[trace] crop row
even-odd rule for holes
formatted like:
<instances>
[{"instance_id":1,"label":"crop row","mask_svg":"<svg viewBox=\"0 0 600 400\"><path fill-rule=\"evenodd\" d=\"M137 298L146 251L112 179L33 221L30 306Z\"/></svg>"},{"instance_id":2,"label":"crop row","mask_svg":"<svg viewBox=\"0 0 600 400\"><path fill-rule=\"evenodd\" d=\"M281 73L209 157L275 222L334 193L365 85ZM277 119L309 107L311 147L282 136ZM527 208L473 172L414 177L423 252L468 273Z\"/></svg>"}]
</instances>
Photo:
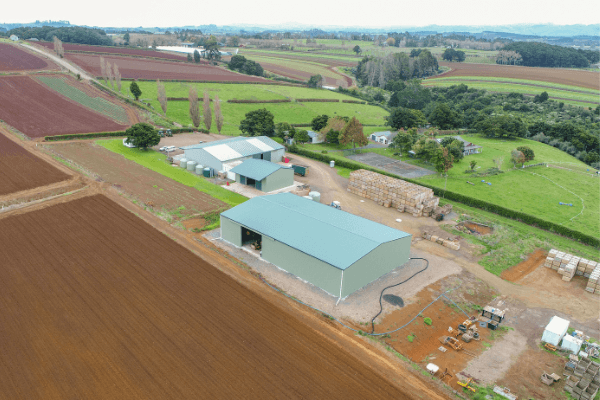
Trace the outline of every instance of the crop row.
<instances>
[{"instance_id":1,"label":"crop row","mask_svg":"<svg viewBox=\"0 0 600 400\"><path fill-rule=\"evenodd\" d=\"M91 110L96 111L122 124L128 124L129 120L125 111L122 107L116 105L101 97L92 97L67 82L64 77L57 77L41 76L36 78L53 90L59 93Z\"/></svg>"}]
</instances>

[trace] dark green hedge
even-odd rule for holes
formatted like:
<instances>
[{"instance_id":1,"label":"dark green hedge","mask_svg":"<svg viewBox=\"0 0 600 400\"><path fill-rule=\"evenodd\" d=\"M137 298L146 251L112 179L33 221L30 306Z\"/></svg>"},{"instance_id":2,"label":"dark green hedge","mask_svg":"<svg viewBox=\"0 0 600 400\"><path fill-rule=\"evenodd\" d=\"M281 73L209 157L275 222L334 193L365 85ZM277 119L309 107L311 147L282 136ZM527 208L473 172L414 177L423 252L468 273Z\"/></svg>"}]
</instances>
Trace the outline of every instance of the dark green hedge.
<instances>
[{"instance_id":1,"label":"dark green hedge","mask_svg":"<svg viewBox=\"0 0 600 400\"><path fill-rule=\"evenodd\" d=\"M342 100L343 103L347 103L360 104L367 104L367 102L365 101L348 100Z\"/></svg>"},{"instance_id":2,"label":"dark green hedge","mask_svg":"<svg viewBox=\"0 0 600 400\"><path fill-rule=\"evenodd\" d=\"M501 216L516 220L539 228L559 234L597 248L600 247L600 239L566 227L537 217L526 213L521 212L482 200L474 198L455 192L429 185L410 179L401 177L392 173L374 168L367 165L350 160L338 157L333 157L335 161L336 165L353 170L363 169L375 172L422 186L430 188L434 191L435 195L450 200L497 214ZM294 153L327 163L333 159L331 155L318 153L296 146L289 146L288 151Z\"/></svg>"},{"instance_id":3,"label":"dark green hedge","mask_svg":"<svg viewBox=\"0 0 600 400\"><path fill-rule=\"evenodd\" d=\"M123 137L127 136L125 131L117 131L113 132L102 132L94 133L76 134L72 134L49 136L44 137L45 141L59 141L66 140L83 139L87 139L109 137ZM195 129L187 128L175 128L170 130L175 134L185 132L193 132ZM197 131L203 131L202 129Z\"/></svg>"},{"instance_id":4,"label":"dark green hedge","mask_svg":"<svg viewBox=\"0 0 600 400\"><path fill-rule=\"evenodd\" d=\"M250 103L254 104L265 103L288 103L292 101L289 99L285 99L265 100L248 100L240 99L242 100L235 99L231 99L226 101L229 103Z\"/></svg>"},{"instance_id":5,"label":"dark green hedge","mask_svg":"<svg viewBox=\"0 0 600 400\"><path fill-rule=\"evenodd\" d=\"M339 100L337 99L322 99L312 98L308 98L304 99L300 98L295 100L297 101L295 102L334 102L339 103Z\"/></svg>"}]
</instances>

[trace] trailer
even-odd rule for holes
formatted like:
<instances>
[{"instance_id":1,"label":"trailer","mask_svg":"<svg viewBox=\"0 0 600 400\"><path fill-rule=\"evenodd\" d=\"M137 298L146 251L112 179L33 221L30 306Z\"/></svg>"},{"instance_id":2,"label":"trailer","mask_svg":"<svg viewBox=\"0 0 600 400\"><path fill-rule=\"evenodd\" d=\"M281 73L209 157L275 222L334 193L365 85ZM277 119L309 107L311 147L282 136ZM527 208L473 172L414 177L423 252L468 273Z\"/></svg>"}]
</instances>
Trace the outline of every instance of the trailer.
<instances>
[{"instance_id":1,"label":"trailer","mask_svg":"<svg viewBox=\"0 0 600 400\"><path fill-rule=\"evenodd\" d=\"M308 166L296 165L293 164L292 167L294 171L294 174L302 176L304 176L308 175L309 171L309 167Z\"/></svg>"}]
</instances>

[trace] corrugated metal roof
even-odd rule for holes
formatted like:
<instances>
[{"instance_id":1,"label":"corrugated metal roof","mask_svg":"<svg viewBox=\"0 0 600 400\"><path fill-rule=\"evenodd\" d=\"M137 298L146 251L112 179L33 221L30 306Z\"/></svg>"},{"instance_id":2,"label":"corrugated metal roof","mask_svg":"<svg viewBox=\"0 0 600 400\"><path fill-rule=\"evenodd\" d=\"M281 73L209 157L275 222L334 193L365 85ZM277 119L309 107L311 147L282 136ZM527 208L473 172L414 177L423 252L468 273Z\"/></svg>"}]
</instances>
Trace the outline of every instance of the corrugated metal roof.
<instances>
[{"instance_id":1,"label":"corrugated metal roof","mask_svg":"<svg viewBox=\"0 0 600 400\"><path fill-rule=\"evenodd\" d=\"M383 243L409 236L409 234L328 206L287 193L256 197L222 213L221 215L253 230L290 246L342 270L347 268Z\"/></svg>"},{"instance_id":2,"label":"corrugated metal roof","mask_svg":"<svg viewBox=\"0 0 600 400\"><path fill-rule=\"evenodd\" d=\"M258 181L262 180L276 171L284 167L280 165L264 160L250 159L245 161L239 165L235 167L229 171Z\"/></svg>"},{"instance_id":3,"label":"corrugated metal roof","mask_svg":"<svg viewBox=\"0 0 600 400\"><path fill-rule=\"evenodd\" d=\"M246 157L284 148L283 146L271 139L265 136L257 137L237 137L211 142L181 147L182 150L198 149L204 149L221 161L226 161L242 157ZM213 151L208 150L218 146L218 149ZM231 151L225 150L227 146Z\"/></svg>"},{"instance_id":4,"label":"corrugated metal roof","mask_svg":"<svg viewBox=\"0 0 600 400\"><path fill-rule=\"evenodd\" d=\"M312 138L313 138L317 137L317 133L311 130L308 130L307 132L309 137Z\"/></svg>"},{"instance_id":5,"label":"corrugated metal roof","mask_svg":"<svg viewBox=\"0 0 600 400\"><path fill-rule=\"evenodd\" d=\"M375 135L377 137L383 136L389 138L392 134L392 132L390 131L382 131L378 132L374 132L373 135Z\"/></svg>"}]
</instances>

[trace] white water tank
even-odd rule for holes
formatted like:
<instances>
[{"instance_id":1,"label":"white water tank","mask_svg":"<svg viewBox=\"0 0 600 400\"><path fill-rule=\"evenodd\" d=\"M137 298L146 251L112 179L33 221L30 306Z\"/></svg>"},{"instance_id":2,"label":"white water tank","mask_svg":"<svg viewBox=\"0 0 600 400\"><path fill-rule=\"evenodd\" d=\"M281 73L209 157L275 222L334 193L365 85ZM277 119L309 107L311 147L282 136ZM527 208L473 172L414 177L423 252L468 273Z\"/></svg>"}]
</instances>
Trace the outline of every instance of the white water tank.
<instances>
[{"instance_id":1,"label":"white water tank","mask_svg":"<svg viewBox=\"0 0 600 400\"><path fill-rule=\"evenodd\" d=\"M185 169L187 166L187 161L189 161L185 158L182 158L180 161L180 167Z\"/></svg>"},{"instance_id":2,"label":"white water tank","mask_svg":"<svg viewBox=\"0 0 600 400\"><path fill-rule=\"evenodd\" d=\"M203 174L203 170L204 166L199 164L195 166L195 173L199 175L202 175Z\"/></svg>"},{"instance_id":3,"label":"white water tank","mask_svg":"<svg viewBox=\"0 0 600 400\"><path fill-rule=\"evenodd\" d=\"M194 161L188 161L186 166L187 170L194 172L195 170L195 166L198 164Z\"/></svg>"},{"instance_id":4,"label":"white water tank","mask_svg":"<svg viewBox=\"0 0 600 400\"><path fill-rule=\"evenodd\" d=\"M332 160L330 162L330 167L333 168L335 167L335 162L336 161Z\"/></svg>"},{"instance_id":5,"label":"white water tank","mask_svg":"<svg viewBox=\"0 0 600 400\"><path fill-rule=\"evenodd\" d=\"M318 202L320 202L320 193L316 191L312 191L310 192L309 193L310 198L311 197L313 201Z\"/></svg>"}]
</instances>

